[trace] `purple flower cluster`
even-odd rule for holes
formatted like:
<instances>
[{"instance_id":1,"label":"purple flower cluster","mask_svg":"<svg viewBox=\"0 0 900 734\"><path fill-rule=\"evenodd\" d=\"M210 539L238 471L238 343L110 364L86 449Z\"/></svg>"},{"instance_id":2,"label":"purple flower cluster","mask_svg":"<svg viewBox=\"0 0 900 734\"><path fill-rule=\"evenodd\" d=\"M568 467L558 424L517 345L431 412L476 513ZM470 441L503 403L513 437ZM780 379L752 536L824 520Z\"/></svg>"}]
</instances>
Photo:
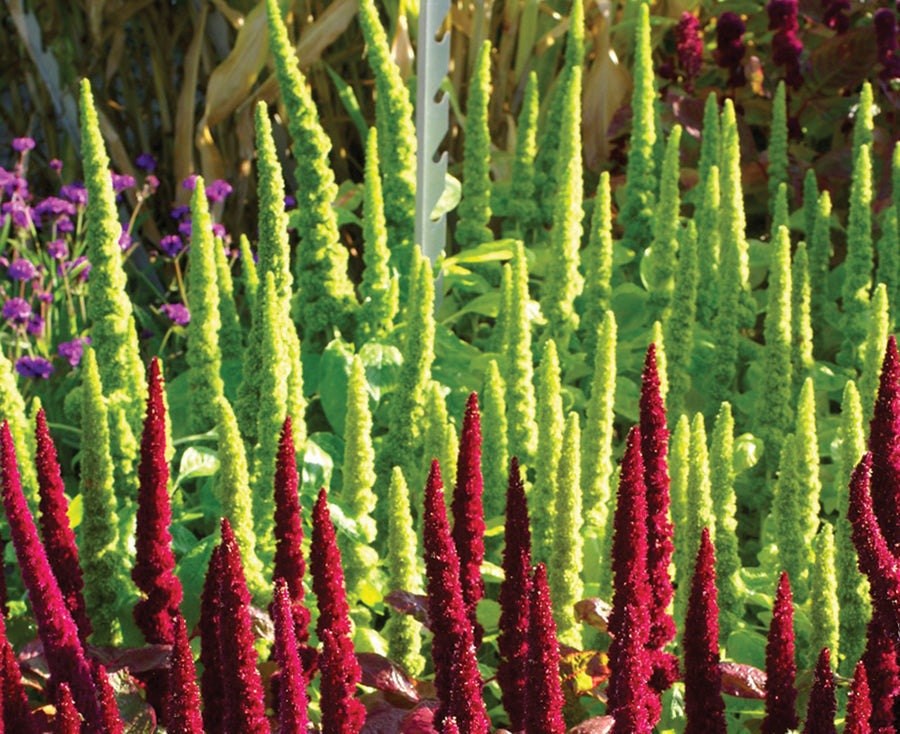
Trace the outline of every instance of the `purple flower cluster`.
<instances>
[{"instance_id":1,"label":"purple flower cluster","mask_svg":"<svg viewBox=\"0 0 900 734\"><path fill-rule=\"evenodd\" d=\"M35 141L29 137L21 137L13 139L12 144L13 149L21 153L27 152L27 151L35 148Z\"/></svg>"},{"instance_id":2,"label":"purple flower cluster","mask_svg":"<svg viewBox=\"0 0 900 734\"><path fill-rule=\"evenodd\" d=\"M116 193L120 193L125 190L135 187L136 182L133 176L126 174L118 174L111 171L110 173L114 190Z\"/></svg>"},{"instance_id":3,"label":"purple flower cluster","mask_svg":"<svg viewBox=\"0 0 900 734\"><path fill-rule=\"evenodd\" d=\"M785 67L785 82L796 90L803 84L803 78L800 72L799 59L803 49L803 44L796 35L799 28L798 21L798 0L770 0L766 7L769 17L768 29L776 31L772 41L773 62L777 65Z\"/></svg>"},{"instance_id":4,"label":"purple flower cluster","mask_svg":"<svg viewBox=\"0 0 900 734\"><path fill-rule=\"evenodd\" d=\"M61 195L77 207L86 207L88 200L88 193L86 187L80 182L72 182L74 183L62 186L60 190Z\"/></svg>"},{"instance_id":5,"label":"purple flower cluster","mask_svg":"<svg viewBox=\"0 0 900 734\"><path fill-rule=\"evenodd\" d=\"M54 259L61 260L68 256L68 248L66 243L62 238L51 241L47 245L47 253Z\"/></svg>"},{"instance_id":6,"label":"purple flower cluster","mask_svg":"<svg viewBox=\"0 0 900 734\"><path fill-rule=\"evenodd\" d=\"M160 240L159 247L164 253L170 257L174 257L177 256L184 246L180 237L174 234L172 235L167 235Z\"/></svg>"},{"instance_id":7,"label":"purple flower cluster","mask_svg":"<svg viewBox=\"0 0 900 734\"><path fill-rule=\"evenodd\" d=\"M699 76L702 64L703 48L703 42L699 20L696 16L688 12L683 12L675 30L678 65L684 72L684 89L690 93L693 89L693 80Z\"/></svg>"},{"instance_id":8,"label":"purple flower cluster","mask_svg":"<svg viewBox=\"0 0 900 734\"><path fill-rule=\"evenodd\" d=\"M897 39L897 24L895 10L887 8L881 8L874 14L874 25L876 37L878 60L884 67L879 74L879 79L886 81L900 77L900 59L897 55L898 44Z\"/></svg>"},{"instance_id":9,"label":"purple flower cluster","mask_svg":"<svg viewBox=\"0 0 900 734\"><path fill-rule=\"evenodd\" d=\"M136 161L136 165L146 171L150 172L155 170L157 166L157 162L153 155L146 152L137 156Z\"/></svg>"},{"instance_id":10,"label":"purple flower cluster","mask_svg":"<svg viewBox=\"0 0 900 734\"><path fill-rule=\"evenodd\" d=\"M182 304L163 304L160 309L164 314L176 324L182 326L186 326L190 321L190 313L187 307Z\"/></svg>"},{"instance_id":11,"label":"purple flower cluster","mask_svg":"<svg viewBox=\"0 0 900 734\"><path fill-rule=\"evenodd\" d=\"M23 377L32 377L46 379L56 370L49 361L39 356L23 356L17 360L15 367L16 371Z\"/></svg>"},{"instance_id":12,"label":"purple flower cluster","mask_svg":"<svg viewBox=\"0 0 900 734\"><path fill-rule=\"evenodd\" d=\"M742 64L742 60L745 54L745 49L742 38L746 28L742 19L735 12L727 11L719 15L716 26L717 48L715 52L715 60L719 67L729 70L730 74L728 81L729 86L736 87L746 85L746 78Z\"/></svg>"},{"instance_id":13,"label":"purple flower cluster","mask_svg":"<svg viewBox=\"0 0 900 734\"><path fill-rule=\"evenodd\" d=\"M20 258L9 264L8 274L11 279L16 280L31 280L37 275L37 271L33 263L24 258Z\"/></svg>"},{"instance_id":14,"label":"purple flower cluster","mask_svg":"<svg viewBox=\"0 0 900 734\"><path fill-rule=\"evenodd\" d=\"M229 183L221 179L217 179L210 184L206 189L207 198L213 202L219 202L224 201L225 198L232 193L233 189Z\"/></svg>"},{"instance_id":15,"label":"purple flower cluster","mask_svg":"<svg viewBox=\"0 0 900 734\"><path fill-rule=\"evenodd\" d=\"M70 366L74 368L78 366L83 355L84 345L92 343L90 337L78 337L73 340L59 344L58 349L59 356L66 358L69 362Z\"/></svg>"},{"instance_id":16,"label":"purple flower cluster","mask_svg":"<svg viewBox=\"0 0 900 734\"><path fill-rule=\"evenodd\" d=\"M4 304L2 310L2 314L4 319L12 321L17 324L24 324L32 317L32 310L30 304L24 298L17 297L8 299Z\"/></svg>"}]
</instances>

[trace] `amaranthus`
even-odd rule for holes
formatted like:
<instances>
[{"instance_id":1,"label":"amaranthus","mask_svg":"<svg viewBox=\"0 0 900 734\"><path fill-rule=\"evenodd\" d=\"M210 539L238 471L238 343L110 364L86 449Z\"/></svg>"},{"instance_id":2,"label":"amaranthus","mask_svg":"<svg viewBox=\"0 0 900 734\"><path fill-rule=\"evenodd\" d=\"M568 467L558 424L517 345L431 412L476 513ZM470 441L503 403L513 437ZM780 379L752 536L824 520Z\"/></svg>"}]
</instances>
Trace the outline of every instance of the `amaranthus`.
<instances>
[{"instance_id":1,"label":"amaranthus","mask_svg":"<svg viewBox=\"0 0 900 734\"><path fill-rule=\"evenodd\" d=\"M281 734L305 734L308 728L307 708L308 701L305 689L306 679L298 653L292 610L292 604L285 579L281 578L276 581L273 603L273 618L275 630L275 655L280 668L279 704L278 709L280 729Z\"/></svg>"},{"instance_id":2,"label":"amaranthus","mask_svg":"<svg viewBox=\"0 0 900 734\"><path fill-rule=\"evenodd\" d=\"M682 128L676 124L671 131L666 143L665 156L660 176L660 193L654 216L654 230L651 248L653 255L652 279L650 295L653 317L664 321L668 319L670 305L675 289L674 279L676 268L678 247L676 237L679 226L680 207L679 182L679 159Z\"/></svg>"},{"instance_id":3,"label":"amaranthus","mask_svg":"<svg viewBox=\"0 0 900 734\"><path fill-rule=\"evenodd\" d=\"M555 512L555 498L557 494L557 473L561 453L564 425L564 419L562 407L560 370L555 341L551 338L544 343L537 378L537 404L538 444L535 459L535 481L530 493L532 506L539 510L532 518L532 540L535 560L545 562L549 561L556 531Z\"/></svg>"},{"instance_id":4,"label":"amaranthus","mask_svg":"<svg viewBox=\"0 0 900 734\"><path fill-rule=\"evenodd\" d=\"M564 700L559 677L559 649L544 564L538 564L534 571L529 602L530 622L528 636L528 658L525 694L524 734L565 734L566 728L563 712Z\"/></svg>"},{"instance_id":5,"label":"amaranthus","mask_svg":"<svg viewBox=\"0 0 900 734\"><path fill-rule=\"evenodd\" d=\"M506 485L507 467L509 463L506 410L506 391L496 360L490 360L481 394L482 410L482 474L484 482L483 504L485 517L489 519L499 517L503 511L503 490Z\"/></svg>"},{"instance_id":6,"label":"amaranthus","mask_svg":"<svg viewBox=\"0 0 900 734\"><path fill-rule=\"evenodd\" d=\"M675 275L675 291L677 295L671 307L665 326L665 336L669 365L669 389L667 397L670 411L674 415L680 413L687 393L691 386L690 370L694 345L694 325L696 321L696 310L698 286L697 247L697 231L693 221L688 221L687 226L679 230L679 249L677 269Z\"/></svg>"},{"instance_id":7,"label":"amaranthus","mask_svg":"<svg viewBox=\"0 0 900 734\"><path fill-rule=\"evenodd\" d=\"M791 588L788 573L782 570L779 578L767 640L765 669L766 675L766 711L761 730L762 734L784 734L799 727L799 720L795 709L797 694L795 683L796 669L794 647L793 612Z\"/></svg>"},{"instance_id":8,"label":"amaranthus","mask_svg":"<svg viewBox=\"0 0 900 734\"><path fill-rule=\"evenodd\" d=\"M539 106L537 75L531 71L524 93L521 110L517 120L515 157L513 162L507 214L507 220L520 239L524 237L525 233L537 223L539 212L535 194L535 168L536 136Z\"/></svg>"},{"instance_id":9,"label":"amaranthus","mask_svg":"<svg viewBox=\"0 0 900 734\"><path fill-rule=\"evenodd\" d=\"M779 81L772 103L772 118L769 135L768 154L769 165L767 170L769 195L770 215L775 219L774 209L780 186L788 182L788 136L786 90L784 81Z\"/></svg>"},{"instance_id":10,"label":"amaranthus","mask_svg":"<svg viewBox=\"0 0 900 734\"><path fill-rule=\"evenodd\" d=\"M814 366L813 351L813 331L811 319L811 294L809 280L809 265L806 244L802 242L797 245L791 270L791 327L792 397L795 404L805 378L810 375Z\"/></svg>"},{"instance_id":11,"label":"amaranthus","mask_svg":"<svg viewBox=\"0 0 900 734\"><path fill-rule=\"evenodd\" d=\"M808 647L807 668L815 667L814 651L824 649L837 650L839 641L839 626L834 537L831 523L824 522L814 540L813 548L815 559L811 574L811 589L810 596L811 602L810 617L811 629ZM839 663L835 657L834 667Z\"/></svg>"},{"instance_id":12,"label":"amaranthus","mask_svg":"<svg viewBox=\"0 0 900 734\"><path fill-rule=\"evenodd\" d=\"M174 639L169 676L169 685L165 718L167 734L203 734L203 725L200 709L200 695L196 682L196 672L184 618L179 614L175 619Z\"/></svg>"},{"instance_id":13,"label":"amaranthus","mask_svg":"<svg viewBox=\"0 0 900 734\"><path fill-rule=\"evenodd\" d=\"M829 648L823 647L818 657L815 667L814 681L808 704L806 720L802 734L838 734L834 721L836 713L835 682L830 660Z\"/></svg>"},{"instance_id":14,"label":"amaranthus","mask_svg":"<svg viewBox=\"0 0 900 734\"><path fill-rule=\"evenodd\" d=\"M588 245L582 252L581 260L585 275L580 301L580 319L579 326L588 364L593 364L598 346L598 332L604 320L606 312L610 308L612 291L613 251L610 179L608 170L601 173L596 192L592 214Z\"/></svg>"}]
</instances>

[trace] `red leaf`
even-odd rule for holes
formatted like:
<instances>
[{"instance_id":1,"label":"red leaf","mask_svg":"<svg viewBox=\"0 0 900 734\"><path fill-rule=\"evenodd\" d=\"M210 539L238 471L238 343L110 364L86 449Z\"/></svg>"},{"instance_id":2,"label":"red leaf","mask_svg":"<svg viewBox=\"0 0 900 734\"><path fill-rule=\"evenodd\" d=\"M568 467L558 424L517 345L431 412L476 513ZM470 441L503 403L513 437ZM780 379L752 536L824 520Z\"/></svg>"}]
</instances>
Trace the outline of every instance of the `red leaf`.
<instances>
[{"instance_id":1,"label":"red leaf","mask_svg":"<svg viewBox=\"0 0 900 734\"><path fill-rule=\"evenodd\" d=\"M608 734L611 732L615 722L613 716L600 716L588 719L569 729L567 734Z\"/></svg>"},{"instance_id":2,"label":"red leaf","mask_svg":"<svg viewBox=\"0 0 900 734\"><path fill-rule=\"evenodd\" d=\"M427 596L402 590L396 590L390 592L383 600L398 612L411 615L427 629L431 629L428 611L428 600Z\"/></svg>"},{"instance_id":3,"label":"red leaf","mask_svg":"<svg viewBox=\"0 0 900 734\"><path fill-rule=\"evenodd\" d=\"M421 699L414 682L400 667L386 657L370 652L355 653L362 672L361 684L384 692L411 704L417 704Z\"/></svg>"},{"instance_id":4,"label":"red leaf","mask_svg":"<svg viewBox=\"0 0 900 734\"><path fill-rule=\"evenodd\" d=\"M722 692L727 695L745 699L765 700L766 676L765 672L752 666L728 662L719 662L719 668L722 678Z\"/></svg>"}]
</instances>

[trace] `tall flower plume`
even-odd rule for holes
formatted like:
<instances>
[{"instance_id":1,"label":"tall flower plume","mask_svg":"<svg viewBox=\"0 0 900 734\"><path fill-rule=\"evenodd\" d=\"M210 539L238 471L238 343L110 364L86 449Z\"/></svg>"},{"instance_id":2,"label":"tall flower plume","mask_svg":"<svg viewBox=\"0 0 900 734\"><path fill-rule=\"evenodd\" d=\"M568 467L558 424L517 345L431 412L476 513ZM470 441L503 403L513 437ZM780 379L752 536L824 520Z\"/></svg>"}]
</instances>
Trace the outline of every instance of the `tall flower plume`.
<instances>
[{"instance_id":1,"label":"tall flower plume","mask_svg":"<svg viewBox=\"0 0 900 734\"><path fill-rule=\"evenodd\" d=\"M53 723L55 734L81 734L82 729L81 720L78 714L71 692L67 683L63 682L59 686L57 690L55 702L56 713ZM4 701L4 712L6 704Z\"/></svg>"},{"instance_id":2,"label":"tall flower plume","mask_svg":"<svg viewBox=\"0 0 900 734\"><path fill-rule=\"evenodd\" d=\"M203 730L209 734L224 734L224 707L218 704L225 696L222 660L219 645L221 630L220 601L222 582L224 546L220 544L213 549L209 560L201 598L199 624L201 646L200 661L203 667L203 671L200 683L203 702Z\"/></svg>"},{"instance_id":3,"label":"tall flower plume","mask_svg":"<svg viewBox=\"0 0 900 734\"><path fill-rule=\"evenodd\" d=\"M0 734L4 731L17 732L24 734L37 734L37 727L29 704L27 692L23 684L21 673L14 651L7 637L5 625L2 615L0 615L0 679L2 683L0 687L0 713Z\"/></svg>"},{"instance_id":4,"label":"tall flower plume","mask_svg":"<svg viewBox=\"0 0 900 734\"><path fill-rule=\"evenodd\" d=\"M772 40L773 61L777 65L785 67L785 82L796 90L802 85L803 79L799 66L799 58L803 49L803 44L796 35L799 28L798 21L798 0L770 0L766 7L769 17L768 29L777 31Z\"/></svg>"},{"instance_id":5,"label":"tall flower plume","mask_svg":"<svg viewBox=\"0 0 900 734\"><path fill-rule=\"evenodd\" d=\"M336 541L334 527L330 518L326 491L323 486L320 491L312 512L312 540L310 550L310 565L313 591L316 595L319 614L316 633L321 641L324 630L329 630L335 635L344 635L349 637L352 633L340 554Z\"/></svg>"},{"instance_id":6,"label":"tall flower plume","mask_svg":"<svg viewBox=\"0 0 900 734\"><path fill-rule=\"evenodd\" d=\"M80 638L83 642L91 635L92 627L86 614L83 593L84 583L74 533L67 518L68 502L64 493L64 486L54 444L50 436L43 407L36 415L36 466L40 499L39 507L41 535L50 565L66 604L78 628Z\"/></svg>"},{"instance_id":7,"label":"tall flower plume","mask_svg":"<svg viewBox=\"0 0 900 734\"><path fill-rule=\"evenodd\" d=\"M528 646L530 591L531 544L527 500L519 469L517 457L512 457L510 464L506 508L505 543L502 561L504 576L499 592L500 615L498 645L500 660L497 666L497 679L501 689L501 701L511 723L511 731L521 731L525 725L526 691L526 669L528 657Z\"/></svg>"},{"instance_id":8,"label":"tall flower plume","mask_svg":"<svg viewBox=\"0 0 900 734\"><path fill-rule=\"evenodd\" d=\"M704 46L699 19L690 12L684 11L675 29L678 65L684 72L684 80L685 91L693 92L693 80L699 76L701 69Z\"/></svg>"},{"instance_id":9,"label":"tall flower plume","mask_svg":"<svg viewBox=\"0 0 900 734\"><path fill-rule=\"evenodd\" d=\"M65 603L36 530L33 519L28 509L21 487L13 442L8 423L4 421L0 434L3 503L18 561L36 620L51 678L56 683L68 682L77 706L87 725L95 727L97 731L104 732L97 693L91 674L90 666L80 642L77 627Z\"/></svg>"},{"instance_id":10,"label":"tall flower plume","mask_svg":"<svg viewBox=\"0 0 900 734\"><path fill-rule=\"evenodd\" d=\"M105 734L124 734L124 726L115 697L115 694L104 666L95 661L92 668L94 683L98 693L104 730Z\"/></svg>"},{"instance_id":11,"label":"tall flower plume","mask_svg":"<svg viewBox=\"0 0 900 734\"><path fill-rule=\"evenodd\" d=\"M556 626L553 619L545 566L539 563L535 568L531 586L529 607L530 623L528 637L528 656L525 695L525 716L524 731L528 734L562 734L567 730L563 715L564 699L560 683L559 666L559 647L556 637Z\"/></svg>"},{"instance_id":12,"label":"tall flower plume","mask_svg":"<svg viewBox=\"0 0 900 734\"><path fill-rule=\"evenodd\" d=\"M826 647L821 650L816 665L813 685L808 704L806 720L802 734L838 734L835 726L836 704L834 675L831 667L829 649Z\"/></svg>"},{"instance_id":13,"label":"tall flower plume","mask_svg":"<svg viewBox=\"0 0 900 734\"><path fill-rule=\"evenodd\" d=\"M889 550L896 556L900 550L900 481L900 359L894 335L889 335L882 364L879 387L870 427L868 447L872 454L870 487L872 507Z\"/></svg>"},{"instance_id":14,"label":"tall flower plume","mask_svg":"<svg viewBox=\"0 0 900 734\"><path fill-rule=\"evenodd\" d=\"M766 650L766 713L761 730L761 734L782 734L799 726L799 719L795 710L797 694L795 683L796 672L793 621L793 607L790 583L787 572L782 572L780 576L773 608L773 616L768 635Z\"/></svg>"},{"instance_id":15,"label":"tall flower plume","mask_svg":"<svg viewBox=\"0 0 900 734\"><path fill-rule=\"evenodd\" d=\"M870 718L872 713L872 708L865 664L860 660L856 665L848 699L845 723L844 734L871 734Z\"/></svg>"},{"instance_id":16,"label":"tall flower plume","mask_svg":"<svg viewBox=\"0 0 900 734\"><path fill-rule=\"evenodd\" d=\"M174 638L168 680L168 696L166 700L166 734L203 734L203 723L200 708L200 694L196 682L196 672L184 618L179 614L174 620Z\"/></svg>"},{"instance_id":17,"label":"tall flower plume","mask_svg":"<svg viewBox=\"0 0 900 734\"><path fill-rule=\"evenodd\" d=\"M883 734L894 731L894 699L900 691L900 668L898 664L896 643L876 616L868 624L866 648L861 659L865 665L872 711L869 719L873 731Z\"/></svg>"},{"instance_id":18,"label":"tall flower plume","mask_svg":"<svg viewBox=\"0 0 900 734\"><path fill-rule=\"evenodd\" d=\"M364 705L354 697L356 685L361 678L361 671L353 650L353 645L348 633L325 629L322 633L323 648L320 655L321 681L320 686L321 698L320 702L322 734L355 734L362 728L366 714Z\"/></svg>"},{"instance_id":19,"label":"tall flower plume","mask_svg":"<svg viewBox=\"0 0 900 734\"><path fill-rule=\"evenodd\" d=\"M307 716L308 699L305 691L306 677L298 653L291 599L286 581L283 577L275 580L275 593L270 611L272 615L275 629L275 656L280 668L280 676L278 714L281 734L306 734L309 722Z\"/></svg>"},{"instance_id":20,"label":"tall flower plume","mask_svg":"<svg viewBox=\"0 0 900 734\"><path fill-rule=\"evenodd\" d=\"M716 27L717 49L715 53L715 59L718 66L729 71L728 85L733 87L742 86L747 83L742 63L746 50L742 39L746 27L740 16L733 12L727 10L718 17Z\"/></svg>"},{"instance_id":21,"label":"tall flower plume","mask_svg":"<svg viewBox=\"0 0 900 734\"><path fill-rule=\"evenodd\" d=\"M479 645L484 632L476 618L477 603L484 595L485 589L481 574L481 566L484 556L484 537L485 525L482 501L483 483L481 468L481 433L477 394L473 392L468 397L459 445L456 480L451 507L454 522L452 532L452 537L460 563L460 579L464 602L470 622L473 626L475 646Z\"/></svg>"}]
</instances>

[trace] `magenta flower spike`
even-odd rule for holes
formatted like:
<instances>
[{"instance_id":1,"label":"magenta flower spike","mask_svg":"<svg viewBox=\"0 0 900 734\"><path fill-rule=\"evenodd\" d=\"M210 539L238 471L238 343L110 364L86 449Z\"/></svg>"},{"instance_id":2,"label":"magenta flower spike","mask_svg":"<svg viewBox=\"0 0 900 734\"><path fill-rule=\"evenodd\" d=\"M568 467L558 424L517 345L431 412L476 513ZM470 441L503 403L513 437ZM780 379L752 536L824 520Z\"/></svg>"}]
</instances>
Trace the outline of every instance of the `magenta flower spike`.
<instances>
[{"instance_id":1,"label":"magenta flower spike","mask_svg":"<svg viewBox=\"0 0 900 734\"><path fill-rule=\"evenodd\" d=\"M99 698L103 722L106 734L124 734L124 723L121 718L115 698L114 691L109 681L107 673L103 665L95 662L93 668L93 675Z\"/></svg>"},{"instance_id":2,"label":"magenta flower spike","mask_svg":"<svg viewBox=\"0 0 900 734\"><path fill-rule=\"evenodd\" d=\"M684 638L685 696L686 728L684 734L725 734L727 730L719 664L718 635L718 614L714 548L709 536L709 528L703 527L685 620Z\"/></svg>"},{"instance_id":3,"label":"magenta flower spike","mask_svg":"<svg viewBox=\"0 0 900 734\"><path fill-rule=\"evenodd\" d=\"M319 658L321 673L320 689L321 729L322 734L357 734L365 722L366 711L364 705L354 697L357 684L361 679L361 670L357 661L349 634L326 629L322 633L323 648Z\"/></svg>"},{"instance_id":4,"label":"magenta flower spike","mask_svg":"<svg viewBox=\"0 0 900 734\"><path fill-rule=\"evenodd\" d=\"M639 428L634 426L628 434L625 452L621 465L612 547L613 599L608 628L612 639L608 652L610 669L607 710L615 719L614 734L649 734L659 715L661 705L649 686L653 662L647 648L650 631L649 609L652 603L646 568L647 536L647 511L643 464L640 451L641 437Z\"/></svg>"},{"instance_id":5,"label":"magenta flower spike","mask_svg":"<svg viewBox=\"0 0 900 734\"><path fill-rule=\"evenodd\" d=\"M455 687L461 682L454 679L454 668L460 666L459 655L474 655L473 630L463 602L459 571L459 561L450 535L439 464L433 459L425 488L423 522L424 553L429 611L433 633L432 656L435 673L435 688L440 704L434 716L435 726L439 729L448 716L455 715L461 732L479 732L478 728L469 728L459 717L459 709L454 706ZM484 710L479 684L476 706Z\"/></svg>"},{"instance_id":6,"label":"magenta flower spike","mask_svg":"<svg viewBox=\"0 0 900 734\"><path fill-rule=\"evenodd\" d=\"M221 588L219 602L220 655L225 697L224 728L226 732L240 732L244 734L269 734L269 727L265 712L264 692L257 664L257 653L254 647L253 623L249 611L251 598L246 586L239 548L227 519L221 519L222 548Z\"/></svg>"},{"instance_id":7,"label":"magenta flower spike","mask_svg":"<svg viewBox=\"0 0 900 734\"><path fill-rule=\"evenodd\" d=\"M829 650L826 646L821 651L816 664L814 681L808 704L806 720L802 734L837 734L835 723L835 718L837 707L836 703L834 674L831 667Z\"/></svg>"},{"instance_id":8,"label":"magenta flower spike","mask_svg":"<svg viewBox=\"0 0 900 734\"><path fill-rule=\"evenodd\" d=\"M510 463L506 508L505 541L502 562L504 578L500 585L499 596L500 611L498 645L500 660L497 666L496 674L501 690L501 701L511 723L511 731L522 731L525 725L526 685L527 675L530 592L531 542L527 501L517 459L514 455Z\"/></svg>"},{"instance_id":9,"label":"magenta flower spike","mask_svg":"<svg viewBox=\"0 0 900 734\"><path fill-rule=\"evenodd\" d=\"M316 630L317 637L322 640L323 631L328 630L336 635L350 637L352 633L340 553L336 540L334 527L330 518L326 489L322 487L313 509L312 520L312 536L310 550L310 566L313 590L316 595L319 614Z\"/></svg>"},{"instance_id":10,"label":"magenta flower spike","mask_svg":"<svg viewBox=\"0 0 900 734\"><path fill-rule=\"evenodd\" d=\"M464 602L473 630L475 648L480 645L484 630L477 621L476 612L478 602L484 597L485 587L481 575L481 565L484 558L484 536L485 526L482 500L483 490L483 480L481 468L481 432L477 394L473 392L468 397L459 445L456 480L451 507L453 519L452 537L460 563L460 578Z\"/></svg>"},{"instance_id":11,"label":"magenta flower spike","mask_svg":"<svg viewBox=\"0 0 900 734\"><path fill-rule=\"evenodd\" d=\"M292 420L288 415L284 422L279 444L274 481L274 530L276 542L275 549L273 580L283 579L286 583L294 622L294 631L307 679L314 668L316 653L314 648L307 645L311 615L304 601L305 590L303 584L306 567L302 546L304 537L298 493L299 479L292 433ZM271 605L269 614L274 614Z\"/></svg>"},{"instance_id":12,"label":"magenta flower spike","mask_svg":"<svg viewBox=\"0 0 900 734\"><path fill-rule=\"evenodd\" d=\"M444 721L442 730L442 734L460 734L460 730L454 717L447 717Z\"/></svg>"},{"instance_id":13,"label":"magenta flower spike","mask_svg":"<svg viewBox=\"0 0 900 734\"><path fill-rule=\"evenodd\" d=\"M873 509L873 501L870 491L871 478L873 470L873 452L864 455L856 467L850 479L848 506L848 518L852 525L852 539L857 552L859 569L869 578L874 617L885 629L900 630L900 569L895 558L891 553ZM896 632L891 636L896 643Z\"/></svg>"},{"instance_id":14,"label":"magenta flower spike","mask_svg":"<svg viewBox=\"0 0 900 734\"><path fill-rule=\"evenodd\" d=\"M743 37L746 27L740 16L731 11L727 11L718 16L716 24L717 49L715 53L715 59L718 66L728 70L730 74L727 84L732 87L743 86L746 82L746 77L742 63L746 51L743 41Z\"/></svg>"},{"instance_id":15,"label":"magenta flower spike","mask_svg":"<svg viewBox=\"0 0 900 734\"><path fill-rule=\"evenodd\" d=\"M163 385L158 357L151 360L148 378L148 396L140 451L138 504L136 516L136 555L131 577L144 596L135 606L133 612L135 621L148 643L173 645L175 637L175 619L180 615L179 608L182 598L182 586L174 572L175 562L170 531L171 513L168 490L169 466L166 457L166 444L165 407L163 399ZM163 696L167 687L163 680Z\"/></svg>"},{"instance_id":16,"label":"magenta flower spike","mask_svg":"<svg viewBox=\"0 0 900 734\"><path fill-rule=\"evenodd\" d=\"M79 636L83 644L93 631L87 616L83 594L84 581L78 557L75 535L71 528L67 514L68 506L55 447L49 432L44 411L40 409L36 417L36 467L40 500L39 505L41 535L50 565L66 604L78 628Z\"/></svg>"},{"instance_id":17,"label":"magenta flower spike","mask_svg":"<svg viewBox=\"0 0 900 734\"><path fill-rule=\"evenodd\" d=\"M872 455L871 478L871 503L888 548L896 558L900 553L900 360L894 335L889 335L881 370L879 388L870 425L868 448Z\"/></svg>"},{"instance_id":18,"label":"magenta flower spike","mask_svg":"<svg viewBox=\"0 0 900 734\"><path fill-rule=\"evenodd\" d=\"M762 724L761 734L784 734L799 727L799 718L796 711L797 690L795 686L796 669L795 660L795 640L793 626L793 610L791 588L787 572L782 572L779 579L767 641L766 654L766 714Z\"/></svg>"},{"instance_id":19,"label":"magenta flower spike","mask_svg":"<svg viewBox=\"0 0 900 734\"><path fill-rule=\"evenodd\" d=\"M773 62L777 65L785 67L785 82L794 89L800 88L804 80L800 71L799 59L803 49L803 44L796 35L799 28L798 21L798 0L770 0L766 7L769 17L769 29L776 31L772 40Z\"/></svg>"},{"instance_id":20,"label":"magenta flower spike","mask_svg":"<svg viewBox=\"0 0 900 734\"><path fill-rule=\"evenodd\" d=\"M871 705L870 725L873 731L882 734L893 732L894 717L893 712L894 700L900 691L900 669L898 665L896 643L874 615L867 628L867 645L862 657L865 667Z\"/></svg>"},{"instance_id":21,"label":"magenta flower spike","mask_svg":"<svg viewBox=\"0 0 900 734\"><path fill-rule=\"evenodd\" d=\"M640 412L641 455L643 459L647 509L647 572L652 598L650 613L651 626L648 647L653 653L653 671L650 685L659 693L669 688L678 677L678 662L676 657L662 649L676 637L675 622L668 610L674 595L670 572L672 563L674 526L670 519L670 483L667 461L669 434L666 424L666 411L661 393L656 356L656 345L651 343L647 351L642 376Z\"/></svg>"},{"instance_id":22,"label":"magenta flower spike","mask_svg":"<svg viewBox=\"0 0 900 734\"><path fill-rule=\"evenodd\" d=\"M2 715L0 721L3 730L13 732L21 732L25 734L37 734L38 730L28 700L28 696L22 680L21 672L14 652L7 638L5 626L2 616L0 616L0 650L2 670L2 694L0 698L2 702Z\"/></svg>"},{"instance_id":23,"label":"magenta flower spike","mask_svg":"<svg viewBox=\"0 0 900 734\"><path fill-rule=\"evenodd\" d=\"M77 627L66 605L42 545L22 492L13 442L8 423L4 420L0 434L3 502L17 558L35 617L52 681L58 683L67 682L73 694L73 698L87 725L100 732L104 732L97 690L92 679L90 666L82 648Z\"/></svg>"},{"instance_id":24,"label":"magenta flower spike","mask_svg":"<svg viewBox=\"0 0 900 734\"><path fill-rule=\"evenodd\" d=\"M221 633L220 622L220 603L224 547L220 544L214 548L210 557L201 598L199 625L201 644L200 662L204 666L200 684L203 703L203 727L206 734L224 734L224 707L220 704L225 695L223 672L219 643Z\"/></svg>"},{"instance_id":25,"label":"magenta flower spike","mask_svg":"<svg viewBox=\"0 0 900 734\"><path fill-rule=\"evenodd\" d=\"M191 648L189 642L186 625L180 613L174 620L175 633L171 657L171 663L168 678L168 696L166 700L166 734L204 734L201 707L200 693L196 681L196 672Z\"/></svg>"},{"instance_id":26,"label":"magenta flower spike","mask_svg":"<svg viewBox=\"0 0 900 734\"><path fill-rule=\"evenodd\" d=\"M528 642L528 657L525 704L525 734L565 734L566 726L562 711L565 702L561 687L559 668L559 646L556 636L556 626L552 616L552 608L544 563L535 567L531 588L530 603L530 622Z\"/></svg>"},{"instance_id":27,"label":"magenta flower spike","mask_svg":"<svg viewBox=\"0 0 900 734\"><path fill-rule=\"evenodd\" d=\"M53 723L53 734L81 734L82 729L81 725L81 721L70 691L68 684L62 682L57 690L55 702L56 712Z\"/></svg>"},{"instance_id":28,"label":"magenta flower spike","mask_svg":"<svg viewBox=\"0 0 900 734\"><path fill-rule=\"evenodd\" d=\"M306 680L303 667L298 654L297 643L294 632L294 622L291 600L286 580L281 578L275 580L275 591L271 609L275 631L274 654L280 668L280 675L278 713L281 734L306 734L309 724L307 714L308 698L306 694Z\"/></svg>"},{"instance_id":29,"label":"magenta flower spike","mask_svg":"<svg viewBox=\"0 0 900 734\"><path fill-rule=\"evenodd\" d=\"M675 29L676 43L676 54L678 61L678 65L684 72L684 87L687 92L693 93L693 80L699 76L701 70L704 47L700 23L697 17L690 12L684 11Z\"/></svg>"},{"instance_id":30,"label":"magenta flower spike","mask_svg":"<svg viewBox=\"0 0 900 734\"><path fill-rule=\"evenodd\" d=\"M844 734L872 734L870 719L872 712L872 708L865 664L860 660L856 666L848 699L844 730Z\"/></svg>"}]
</instances>

